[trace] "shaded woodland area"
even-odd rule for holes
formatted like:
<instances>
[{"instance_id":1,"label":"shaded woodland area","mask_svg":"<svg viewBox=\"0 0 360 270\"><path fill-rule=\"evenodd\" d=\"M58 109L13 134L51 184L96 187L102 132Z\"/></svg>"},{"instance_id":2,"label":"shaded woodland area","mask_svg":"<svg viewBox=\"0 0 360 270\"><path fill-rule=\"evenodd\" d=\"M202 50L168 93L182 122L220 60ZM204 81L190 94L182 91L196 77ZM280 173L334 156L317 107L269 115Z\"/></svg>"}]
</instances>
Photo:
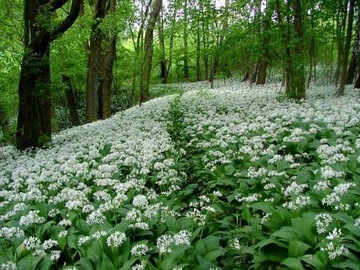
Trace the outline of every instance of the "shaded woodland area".
<instances>
[{"instance_id":1,"label":"shaded woodland area","mask_svg":"<svg viewBox=\"0 0 360 270\"><path fill-rule=\"evenodd\" d=\"M353 0L313 0L309 1L293 0L226 0L222 1L206 0L136 0L132 1L120 0L3 0L0 4L0 72L0 97L1 143L14 143L20 149L42 146L51 140L51 134L58 130L110 117L115 112L151 99L150 84L208 80L211 87L215 79L236 78L254 84L264 84L270 81L282 81L288 98L300 101L306 97L306 91L310 84L328 84L336 87L336 92L330 94L341 96L345 94L345 84L353 84L360 89L360 44L360 2Z\"/></svg>"}]
</instances>

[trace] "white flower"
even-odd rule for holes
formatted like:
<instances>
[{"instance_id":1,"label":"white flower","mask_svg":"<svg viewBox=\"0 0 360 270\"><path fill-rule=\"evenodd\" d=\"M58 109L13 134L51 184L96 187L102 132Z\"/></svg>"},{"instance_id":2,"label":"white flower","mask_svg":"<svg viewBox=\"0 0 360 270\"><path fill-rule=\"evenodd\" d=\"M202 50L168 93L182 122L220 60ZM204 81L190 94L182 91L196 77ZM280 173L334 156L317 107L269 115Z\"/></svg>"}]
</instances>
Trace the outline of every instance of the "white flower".
<instances>
[{"instance_id":1,"label":"white flower","mask_svg":"<svg viewBox=\"0 0 360 270\"><path fill-rule=\"evenodd\" d=\"M330 186L330 181L328 180L324 180L326 181L322 181L316 182L318 183L314 185L314 190L319 191L328 189Z\"/></svg>"},{"instance_id":2,"label":"white flower","mask_svg":"<svg viewBox=\"0 0 360 270\"><path fill-rule=\"evenodd\" d=\"M131 250L131 255L134 256L142 256L146 255L146 254L149 250L148 246L144 244L136 244L138 245L134 245Z\"/></svg>"},{"instance_id":3,"label":"white flower","mask_svg":"<svg viewBox=\"0 0 360 270\"><path fill-rule=\"evenodd\" d=\"M2 263L0 266L0 270L16 270L17 268L16 264L13 262L5 262L7 263Z\"/></svg>"},{"instance_id":4,"label":"white flower","mask_svg":"<svg viewBox=\"0 0 360 270\"><path fill-rule=\"evenodd\" d=\"M257 201L262 197L261 194L254 193L254 194L247 196L243 196L243 197L240 195L239 194L235 196L235 198L238 202L242 202L251 203Z\"/></svg>"},{"instance_id":5,"label":"white flower","mask_svg":"<svg viewBox=\"0 0 360 270\"><path fill-rule=\"evenodd\" d=\"M308 186L307 184L298 184L295 182L291 182L291 184L285 188L282 188L282 193L283 191L284 196L290 196L292 194L299 194L303 192Z\"/></svg>"},{"instance_id":6,"label":"white flower","mask_svg":"<svg viewBox=\"0 0 360 270\"><path fill-rule=\"evenodd\" d=\"M163 235L157 238L159 239L156 240L156 244L160 254L168 252L172 252L170 246L173 242L174 241L172 236L170 235Z\"/></svg>"},{"instance_id":7,"label":"white flower","mask_svg":"<svg viewBox=\"0 0 360 270\"><path fill-rule=\"evenodd\" d=\"M34 237L30 237L26 239L25 239L22 244L24 247L25 248L29 250L36 249L40 247L40 240L38 238Z\"/></svg>"},{"instance_id":8,"label":"white flower","mask_svg":"<svg viewBox=\"0 0 360 270\"><path fill-rule=\"evenodd\" d=\"M317 231L319 234L324 233L327 231L327 227L333 222L333 219L331 215L327 213L320 213L315 216L315 220L317 229Z\"/></svg>"},{"instance_id":9,"label":"white flower","mask_svg":"<svg viewBox=\"0 0 360 270\"><path fill-rule=\"evenodd\" d=\"M28 226L32 224L41 224L45 222L46 220L46 219L38 215L39 214L39 210L33 210L35 211L31 211L25 216L23 216L21 217L19 222L20 226Z\"/></svg>"},{"instance_id":10,"label":"white flower","mask_svg":"<svg viewBox=\"0 0 360 270\"><path fill-rule=\"evenodd\" d=\"M106 235L109 234L105 231L98 231L94 232L91 236L91 238L98 240L102 237L108 236Z\"/></svg>"},{"instance_id":11,"label":"white flower","mask_svg":"<svg viewBox=\"0 0 360 270\"><path fill-rule=\"evenodd\" d=\"M83 236L79 238L78 241L77 245L80 247L90 241L92 239L88 236Z\"/></svg>"},{"instance_id":12,"label":"white flower","mask_svg":"<svg viewBox=\"0 0 360 270\"><path fill-rule=\"evenodd\" d=\"M241 246L238 238L235 238L232 243L232 245L235 249L240 250L241 248Z\"/></svg>"},{"instance_id":13,"label":"white flower","mask_svg":"<svg viewBox=\"0 0 360 270\"><path fill-rule=\"evenodd\" d=\"M102 212L98 211L95 211L91 213L90 214L86 219L86 222L90 225L99 224L103 224L106 218Z\"/></svg>"},{"instance_id":14,"label":"white flower","mask_svg":"<svg viewBox=\"0 0 360 270\"><path fill-rule=\"evenodd\" d=\"M341 237L341 229L334 228L332 232L328 234L329 235L325 238L329 240L333 240L337 239Z\"/></svg>"},{"instance_id":15,"label":"white flower","mask_svg":"<svg viewBox=\"0 0 360 270\"><path fill-rule=\"evenodd\" d=\"M147 199L144 195L136 195L133 199L133 205L136 207L141 208L145 208L147 207L149 203Z\"/></svg>"},{"instance_id":16,"label":"white flower","mask_svg":"<svg viewBox=\"0 0 360 270\"><path fill-rule=\"evenodd\" d=\"M61 251L59 250L52 250L50 254L50 259L54 261L56 261L60 258L61 254Z\"/></svg>"},{"instance_id":17,"label":"white flower","mask_svg":"<svg viewBox=\"0 0 360 270\"><path fill-rule=\"evenodd\" d=\"M64 230L64 231L59 232L58 237L61 238L66 237L68 235L68 231Z\"/></svg>"},{"instance_id":18,"label":"white flower","mask_svg":"<svg viewBox=\"0 0 360 270\"><path fill-rule=\"evenodd\" d=\"M0 229L0 238L4 238L3 237L8 239L13 238L21 238L25 236L25 234L23 230L17 227L4 227Z\"/></svg>"},{"instance_id":19,"label":"white flower","mask_svg":"<svg viewBox=\"0 0 360 270\"><path fill-rule=\"evenodd\" d=\"M106 242L109 247L113 247L115 248L121 246L126 240L126 235L124 233L116 231L116 232L111 233L107 238Z\"/></svg>"},{"instance_id":20,"label":"white flower","mask_svg":"<svg viewBox=\"0 0 360 270\"><path fill-rule=\"evenodd\" d=\"M190 245L190 241L191 233L187 230L182 230L173 236L175 245Z\"/></svg>"},{"instance_id":21,"label":"white flower","mask_svg":"<svg viewBox=\"0 0 360 270\"><path fill-rule=\"evenodd\" d=\"M48 239L50 240L45 240L42 245L42 248L45 250L50 249L55 246L59 244L58 243L56 240Z\"/></svg>"},{"instance_id":22,"label":"white flower","mask_svg":"<svg viewBox=\"0 0 360 270\"><path fill-rule=\"evenodd\" d=\"M59 223L59 225L61 225L65 227L69 227L73 224L72 223L69 219L62 219Z\"/></svg>"}]
</instances>

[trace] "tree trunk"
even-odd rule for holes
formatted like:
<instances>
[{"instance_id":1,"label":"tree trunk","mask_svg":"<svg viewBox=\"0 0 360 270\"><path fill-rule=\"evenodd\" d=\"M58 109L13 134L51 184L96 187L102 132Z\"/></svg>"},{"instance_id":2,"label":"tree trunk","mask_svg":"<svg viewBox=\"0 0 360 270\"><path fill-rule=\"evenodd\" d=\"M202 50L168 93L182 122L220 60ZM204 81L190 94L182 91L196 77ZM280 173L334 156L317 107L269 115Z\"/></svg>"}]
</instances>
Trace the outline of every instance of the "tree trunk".
<instances>
[{"instance_id":1,"label":"tree trunk","mask_svg":"<svg viewBox=\"0 0 360 270\"><path fill-rule=\"evenodd\" d=\"M343 96L344 94L347 76L348 60L351 42L352 36L353 23L354 11L355 0L350 0L349 3L349 11L346 37L343 55L341 63L341 68L340 85L338 90L337 93L338 96Z\"/></svg>"},{"instance_id":2,"label":"tree trunk","mask_svg":"<svg viewBox=\"0 0 360 270\"><path fill-rule=\"evenodd\" d=\"M347 11L347 6L348 0L340 0L342 1L338 1L338 10L336 18L336 28L337 48L338 52L337 53L337 61L336 68L334 76L334 82L336 87L337 87L339 82L341 71L341 66L343 61L344 47L344 34L346 25Z\"/></svg>"},{"instance_id":3,"label":"tree trunk","mask_svg":"<svg viewBox=\"0 0 360 270\"><path fill-rule=\"evenodd\" d=\"M164 28L164 21L163 14L160 19L158 30L159 32L159 44L161 56L160 57L160 73L161 83L163 84L167 84L168 78L167 69L167 65L165 49L165 45Z\"/></svg>"},{"instance_id":4,"label":"tree trunk","mask_svg":"<svg viewBox=\"0 0 360 270\"><path fill-rule=\"evenodd\" d=\"M162 5L162 0L155 0L152 11L151 11L148 23L146 30L144 44L144 58L142 70L142 76L140 85L141 97L140 104L150 99L149 89L151 72L152 67L153 49L153 33Z\"/></svg>"},{"instance_id":5,"label":"tree trunk","mask_svg":"<svg viewBox=\"0 0 360 270\"><path fill-rule=\"evenodd\" d=\"M101 101L101 108L99 107L99 119L108 119L111 115L111 100L113 77L113 68L114 62L116 55L116 41L117 37L115 33L114 35L110 36L105 36L104 41L102 46L101 61L100 71L101 89L99 85L99 104ZM114 13L116 9L116 0L110 0L107 10L108 13Z\"/></svg>"},{"instance_id":6,"label":"tree trunk","mask_svg":"<svg viewBox=\"0 0 360 270\"><path fill-rule=\"evenodd\" d=\"M292 83L292 88L293 88L292 92L295 92L295 99L298 101L305 99L306 90L305 85L305 71L303 55L303 35L302 8L300 0L293 0L294 20L294 28L295 32L294 34L295 42L294 40L295 45L294 52L295 63L293 76Z\"/></svg>"},{"instance_id":7,"label":"tree trunk","mask_svg":"<svg viewBox=\"0 0 360 270\"><path fill-rule=\"evenodd\" d=\"M100 66L101 46L103 38L103 34L99 26L101 21L105 17L106 9L106 4L107 0L98 0L95 7L94 21L91 29L90 46L88 62L87 82L86 93L86 122L89 123L98 120L99 112L99 74Z\"/></svg>"},{"instance_id":8,"label":"tree trunk","mask_svg":"<svg viewBox=\"0 0 360 270\"><path fill-rule=\"evenodd\" d=\"M201 44L200 27L200 20L199 16L200 16L198 13L197 17L197 21L196 38L196 75L197 81L200 81L201 79Z\"/></svg>"},{"instance_id":9,"label":"tree trunk","mask_svg":"<svg viewBox=\"0 0 360 270\"><path fill-rule=\"evenodd\" d=\"M355 88L360 89L360 74L358 74L358 76L354 86Z\"/></svg>"},{"instance_id":10,"label":"tree trunk","mask_svg":"<svg viewBox=\"0 0 360 270\"><path fill-rule=\"evenodd\" d=\"M51 94L50 61L50 43L71 27L75 21L79 13L80 9L81 0L73 0L70 11L67 16L56 28L49 30L47 26L49 25L52 14L59 8L63 7L68 1L52 1L26 0L24 4L24 42L25 50L22 61L21 68L18 91L19 99L18 118L16 136L16 144L17 148L22 150L31 147L40 147L51 140L52 92ZM40 24L38 18L40 15L42 19Z\"/></svg>"},{"instance_id":11,"label":"tree trunk","mask_svg":"<svg viewBox=\"0 0 360 270\"><path fill-rule=\"evenodd\" d=\"M72 126L76 126L80 125L79 116L78 118L77 108L76 99L73 87L72 88L71 78L68 76L63 74L62 76L62 80L65 85L65 92L69 109Z\"/></svg>"},{"instance_id":12,"label":"tree trunk","mask_svg":"<svg viewBox=\"0 0 360 270\"><path fill-rule=\"evenodd\" d=\"M183 8L184 16L184 30L183 39L184 45L184 77L185 79L189 79L190 74L189 73L189 65L188 46L188 0L184 0Z\"/></svg>"},{"instance_id":13,"label":"tree trunk","mask_svg":"<svg viewBox=\"0 0 360 270\"><path fill-rule=\"evenodd\" d=\"M50 43L48 35L36 37L38 40L27 46L22 62L19 85L19 105L17 131L16 136L18 149L25 149L29 147L40 147L51 140L51 97L50 74L50 61L49 57Z\"/></svg>"},{"instance_id":14,"label":"tree trunk","mask_svg":"<svg viewBox=\"0 0 360 270\"><path fill-rule=\"evenodd\" d=\"M353 83L356 74L356 70L359 65L360 49L360 8L358 11L356 26L356 31L353 47L352 55L348 70L347 79L346 83L349 84Z\"/></svg>"}]
</instances>

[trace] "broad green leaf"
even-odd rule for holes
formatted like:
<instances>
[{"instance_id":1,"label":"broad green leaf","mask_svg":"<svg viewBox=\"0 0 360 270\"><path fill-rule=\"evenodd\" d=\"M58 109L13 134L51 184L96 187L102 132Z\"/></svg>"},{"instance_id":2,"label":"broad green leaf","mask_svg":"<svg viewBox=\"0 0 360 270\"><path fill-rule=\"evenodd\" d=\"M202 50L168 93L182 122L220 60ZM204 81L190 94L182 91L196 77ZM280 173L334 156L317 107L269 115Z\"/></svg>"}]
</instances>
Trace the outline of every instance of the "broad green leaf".
<instances>
[{"instance_id":1,"label":"broad green leaf","mask_svg":"<svg viewBox=\"0 0 360 270\"><path fill-rule=\"evenodd\" d=\"M174 233L179 231L180 229L180 225L178 221L177 222L176 218L170 215L166 217L165 220L166 225L169 231Z\"/></svg>"},{"instance_id":2,"label":"broad green leaf","mask_svg":"<svg viewBox=\"0 0 360 270\"><path fill-rule=\"evenodd\" d=\"M42 270L46 270L51 269L51 267L54 263L54 261L50 260L51 259L47 256L46 256L38 263L37 268L37 269Z\"/></svg>"},{"instance_id":3,"label":"broad green leaf","mask_svg":"<svg viewBox=\"0 0 360 270\"><path fill-rule=\"evenodd\" d=\"M347 261L341 262L338 264L339 269L343 269L356 270L360 270L360 267L359 262L355 262L350 260L345 260Z\"/></svg>"},{"instance_id":4,"label":"broad green leaf","mask_svg":"<svg viewBox=\"0 0 360 270\"><path fill-rule=\"evenodd\" d=\"M38 264L43 258L44 257L38 256L32 256L31 254L23 258L17 263L18 269L34 270L36 269Z\"/></svg>"},{"instance_id":5,"label":"broad green leaf","mask_svg":"<svg viewBox=\"0 0 360 270\"><path fill-rule=\"evenodd\" d=\"M102 253L102 257L101 270L116 270L115 266L113 264L109 258L105 253Z\"/></svg>"},{"instance_id":6,"label":"broad green leaf","mask_svg":"<svg viewBox=\"0 0 360 270\"><path fill-rule=\"evenodd\" d=\"M286 226L285 226L271 234L271 237L274 237L283 239L289 241L293 239L298 237L298 236L301 232L295 228L294 227Z\"/></svg>"},{"instance_id":7,"label":"broad green leaf","mask_svg":"<svg viewBox=\"0 0 360 270\"><path fill-rule=\"evenodd\" d=\"M76 229L80 230L82 234L83 233L88 234L90 230L91 227L90 227L86 221L80 218L78 220L77 218L75 225L76 223Z\"/></svg>"},{"instance_id":8,"label":"broad green leaf","mask_svg":"<svg viewBox=\"0 0 360 270\"><path fill-rule=\"evenodd\" d=\"M124 263L120 269L118 270L129 270L134 263L135 263L137 259L135 258L133 258Z\"/></svg>"},{"instance_id":9,"label":"broad green leaf","mask_svg":"<svg viewBox=\"0 0 360 270\"><path fill-rule=\"evenodd\" d=\"M217 269L217 265L211 262L210 260L199 255L197 255L197 257L199 265L199 269L202 270Z\"/></svg>"},{"instance_id":10,"label":"broad green leaf","mask_svg":"<svg viewBox=\"0 0 360 270\"><path fill-rule=\"evenodd\" d=\"M82 267L83 270L92 270L94 269L92 264L90 260L88 258L84 258L84 257L80 259L76 264L76 266L78 266Z\"/></svg>"},{"instance_id":11,"label":"broad green leaf","mask_svg":"<svg viewBox=\"0 0 360 270\"><path fill-rule=\"evenodd\" d=\"M262 240L254 246L257 247L255 248L261 249L269 245L274 245L276 246L280 244L281 242L277 240L274 238L267 238ZM286 248L287 248L286 244L285 247Z\"/></svg>"},{"instance_id":12,"label":"broad green leaf","mask_svg":"<svg viewBox=\"0 0 360 270\"><path fill-rule=\"evenodd\" d=\"M295 239L291 240L290 239L288 250L290 258L291 257L297 258L305 254L307 250L311 248L311 246L299 240Z\"/></svg>"},{"instance_id":13,"label":"broad green leaf","mask_svg":"<svg viewBox=\"0 0 360 270\"><path fill-rule=\"evenodd\" d=\"M290 257L283 260L282 260L280 264L288 267L289 269L294 270L303 270L305 269L302 264L300 260L301 259L296 258L292 258Z\"/></svg>"},{"instance_id":14,"label":"broad green leaf","mask_svg":"<svg viewBox=\"0 0 360 270\"><path fill-rule=\"evenodd\" d=\"M326 254L324 253L326 252L317 252L316 254L312 255L305 255L300 258L302 261L310 265L316 269L328 269L328 259Z\"/></svg>"},{"instance_id":15,"label":"broad green leaf","mask_svg":"<svg viewBox=\"0 0 360 270\"><path fill-rule=\"evenodd\" d=\"M225 171L225 174L228 176L230 176L234 174L236 170L232 164L229 164L224 167Z\"/></svg>"},{"instance_id":16,"label":"broad green leaf","mask_svg":"<svg viewBox=\"0 0 360 270\"><path fill-rule=\"evenodd\" d=\"M166 255L165 254L165 258L161 263L160 268L165 270L170 269L171 269L177 265L181 262L181 260L184 256L185 251L191 247L187 246L178 246L173 249L172 252Z\"/></svg>"},{"instance_id":17,"label":"broad green leaf","mask_svg":"<svg viewBox=\"0 0 360 270\"><path fill-rule=\"evenodd\" d=\"M46 223L41 226L40 227L37 231L36 234L39 239L43 239L44 235L55 222L54 221L50 221Z\"/></svg>"},{"instance_id":18,"label":"broad green leaf","mask_svg":"<svg viewBox=\"0 0 360 270\"><path fill-rule=\"evenodd\" d=\"M274 210L274 208L271 203L267 202L255 202L251 204L250 207L256 210L260 210L266 213L272 213Z\"/></svg>"},{"instance_id":19,"label":"broad green leaf","mask_svg":"<svg viewBox=\"0 0 360 270\"><path fill-rule=\"evenodd\" d=\"M317 240L316 236L315 221L312 219L307 219L303 217L299 217L291 220L292 221L292 225L298 232L302 232L299 235L300 238L309 244L315 244Z\"/></svg>"},{"instance_id":20,"label":"broad green leaf","mask_svg":"<svg viewBox=\"0 0 360 270\"><path fill-rule=\"evenodd\" d=\"M205 255L205 258L209 259L211 261L216 261L217 258L224 255L225 253L224 249L220 248L216 250L213 250L209 252Z\"/></svg>"}]
</instances>

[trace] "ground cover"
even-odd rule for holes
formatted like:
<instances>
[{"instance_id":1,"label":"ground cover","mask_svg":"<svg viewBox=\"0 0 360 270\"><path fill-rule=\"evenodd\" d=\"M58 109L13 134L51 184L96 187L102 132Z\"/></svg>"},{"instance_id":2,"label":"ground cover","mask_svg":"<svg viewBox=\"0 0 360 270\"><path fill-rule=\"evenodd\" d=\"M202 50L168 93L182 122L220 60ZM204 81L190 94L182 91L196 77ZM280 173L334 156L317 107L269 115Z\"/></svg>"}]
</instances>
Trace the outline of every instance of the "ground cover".
<instances>
[{"instance_id":1,"label":"ground cover","mask_svg":"<svg viewBox=\"0 0 360 270\"><path fill-rule=\"evenodd\" d=\"M345 97L335 98L332 90L326 87L319 87L309 90L309 97L305 102L298 104L284 100L279 93L279 85L252 88L234 81L217 82L217 89L211 90L204 84L175 87L183 94L162 97L116 115L110 119L67 130L55 136L53 144L46 149L19 153L11 147L0 148L0 269L256 269L359 269L360 261L360 168L360 111L359 94L350 88Z\"/></svg>"}]
</instances>

